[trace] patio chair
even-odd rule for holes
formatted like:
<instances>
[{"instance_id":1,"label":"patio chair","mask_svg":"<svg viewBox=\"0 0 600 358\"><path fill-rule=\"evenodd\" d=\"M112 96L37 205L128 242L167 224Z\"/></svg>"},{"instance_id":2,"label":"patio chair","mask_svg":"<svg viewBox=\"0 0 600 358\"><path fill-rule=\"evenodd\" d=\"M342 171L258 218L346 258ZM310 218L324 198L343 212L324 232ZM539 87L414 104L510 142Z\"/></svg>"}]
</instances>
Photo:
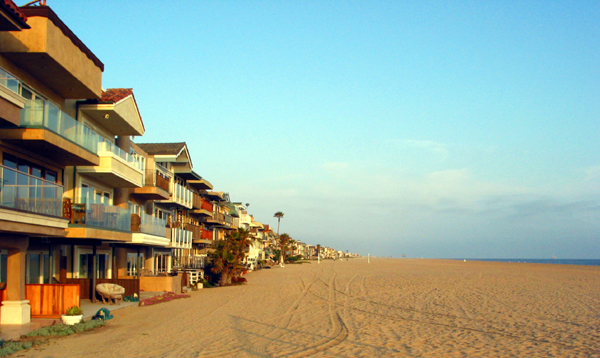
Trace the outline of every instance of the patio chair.
<instances>
[{"instance_id":1,"label":"patio chair","mask_svg":"<svg viewBox=\"0 0 600 358\"><path fill-rule=\"evenodd\" d=\"M120 301L123 301L123 297L125 293L125 288L116 284L110 283L101 283L96 286L96 290L102 298L104 304L108 303L113 305L113 299L115 304L120 304Z\"/></svg>"}]
</instances>

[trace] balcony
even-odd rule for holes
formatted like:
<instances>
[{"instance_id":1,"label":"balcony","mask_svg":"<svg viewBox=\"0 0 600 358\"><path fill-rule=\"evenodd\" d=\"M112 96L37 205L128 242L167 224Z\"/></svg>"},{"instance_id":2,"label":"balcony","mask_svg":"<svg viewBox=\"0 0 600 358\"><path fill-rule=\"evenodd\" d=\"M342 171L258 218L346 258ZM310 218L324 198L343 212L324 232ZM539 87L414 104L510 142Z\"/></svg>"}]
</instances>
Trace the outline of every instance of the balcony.
<instances>
[{"instance_id":1,"label":"balcony","mask_svg":"<svg viewBox=\"0 0 600 358\"><path fill-rule=\"evenodd\" d=\"M156 200L155 203L175 204L182 207L189 209L193 208L193 192L181 185L176 183L172 183L172 189L170 199L166 200Z\"/></svg>"},{"instance_id":2,"label":"balcony","mask_svg":"<svg viewBox=\"0 0 600 358\"><path fill-rule=\"evenodd\" d=\"M131 214L131 219L132 243L144 245L161 246L170 246L170 239L167 238L166 220L162 219L143 213L139 215L135 214Z\"/></svg>"},{"instance_id":3,"label":"balcony","mask_svg":"<svg viewBox=\"0 0 600 358\"><path fill-rule=\"evenodd\" d=\"M203 194L207 197L207 199L214 201L224 201L224 193L222 192L210 191L208 191Z\"/></svg>"},{"instance_id":4,"label":"balcony","mask_svg":"<svg viewBox=\"0 0 600 358\"><path fill-rule=\"evenodd\" d=\"M165 200L170 198L169 189L169 180L160 175L158 170L152 169L146 169L146 172L144 186L140 188L134 188L133 194L137 195L142 196L148 200Z\"/></svg>"},{"instance_id":5,"label":"balcony","mask_svg":"<svg viewBox=\"0 0 600 358\"><path fill-rule=\"evenodd\" d=\"M67 232L67 237L72 238L89 238L116 241L131 242L132 237L131 232L131 212L127 209L98 202L93 189L89 188L80 188L81 194L81 200L77 203L72 203L70 199L63 199L63 217L68 218L70 222Z\"/></svg>"},{"instance_id":6,"label":"balcony","mask_svg":"<svg viewBox=\"0 0 600 358\"><path fill-rule=\"evenodd\" d=\"M192 232L179 228L171 228L171 243L170 247L174 248L183 249L191 249L192 245Z\"/></svg>"},{"instance_id":7,"label":"balcony","mask_svg":"<svg viewBox=\"0 0 600 358\"><path fill-rule=\"evenodd\" d=\"M101 82L104 65L58 17L49 7L43 6L20 8L28 18L27 24L32 28L25 31L11 32L0 32L0 53L21 68L45 84L66 99L95 98L100 98L102 94Z\"/></svg>"},{"instance_id":8,"label":"balcony","mask_svg":"<svg viewBox=\"0 0 600 358\"><path fill-rule=\"evenodd\" d=\"M225 225L231 227L233 223L233 217L231 215L227 214L225 214L224 217Z\"/></svg>"},{"instance_id":9,"label":"balcony","mask_svg":"<svg viewBox=\"0 0 600 358\"><path fill-rule=\"evenodd\" d=\"M130 187L142 187L144 177L140 161L136 158L125 152L121 149L111 142L103 141L98 143L98 155L100 159L99 164L95 166L84 166L76 168L78 173L99 181L113 188Z\"/></svg>"},{"instance_id":10,"label":"balcony","mask_svg":"<svg viewBox=\"0 0 600 358\"><path fill-rule=\"evenodd\" d=\"M223 228L226 224L226 221L225 214L219 213L213 213L211 216L207 217L200 217L199 220L202 223L213 226L223 226Z\"/></svg>"},{"instance_id":11,"label":"balcony","mask_svg":"<svg viewBox=\"0 0 600 358\"><path fill-rule=\"evenodd\" d=\"M0 126L19 126L21 114L21 110L25 107L26 99L19 94L20 81L16 78L0 68Z\"/></svg>"},{"instance_id":12,"label":"balcony","mask_svg":"<svg viewBox=\"0 0 600 358\"><path fill-rule=\"evenodd\" d=\"M72 165L99 165L99 159L97 155L98 147L98 135L91 129L76 121L50 102L41 100L27 100L25 107L21 112L20 126L13 128L3 128L0 132L0 139L37 153L58 163L65 166Z\"/></svg>"},{"instance_id":13,"label":"balcony","mask_svg":"<svg viewBox=\"0 0 600 358\"><path fill-rule=\"evenodd\" d=\"M63 187L59 185L0 165L0 221L3 221L1 230L16 232L21 232L33 234L41 234L47 236L64 236L66 227L67 221L62 219L62 201ZM11 224L7 225L10 220Z\"/></svg>"},{"instance_id":14,"label":"balcony","mask_svg":"<svg viewBox=\"0 0 600 358\"><path fill-rule=\"evenodd\" d=\"M185 230L192 232L192 239L199 239L201 238L202 230L202 226L200 226L192 224L185 224Z\"/></svg>"},{"instance_id":15,"label":"balcony","mask_svg":"<svg viewBox=\"0 0 600 358\"><path fill-rule=\"evenodd\" d=\"M190 210L190 214L207 216L211 216L213 212L213 204L205 200L199 195L195 193L193 193L193 208L194 209Z\"/></svg>"},{"instance_id":16,"label":"balcony","mask_svg":"<svg viewBox=\"0 0 600 358\"><path fill-rule=\"evenodd\" d=\"M213 232L212 230L202 229L199 237L194 237L193 239L193 243L196 244L211 244L213 241Z\"/></svg>"}]
</instances>

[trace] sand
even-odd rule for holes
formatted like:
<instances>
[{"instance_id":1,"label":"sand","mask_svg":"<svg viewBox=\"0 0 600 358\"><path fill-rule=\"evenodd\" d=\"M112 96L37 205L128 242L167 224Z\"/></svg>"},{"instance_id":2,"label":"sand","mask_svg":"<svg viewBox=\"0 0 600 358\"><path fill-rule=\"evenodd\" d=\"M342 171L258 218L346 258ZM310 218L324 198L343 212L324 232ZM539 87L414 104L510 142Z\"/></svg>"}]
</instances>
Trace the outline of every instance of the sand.
<instances>
[{"instance_id":1,"label":"sand","mask_svg":"<svg viewBox=\"0 0 600 358\"><path fill-rule=\"evenodd\" d=\"M103 329L55 340L46 345L15 354L20 357L399 357L600 357L600 267L441 260L391 259L354 259L349 261L326 261L253 272L247 275L248 285L201 290L191 293L192 297L146 307L129 307L118 310Z\"/></svg>"}]
</instances>

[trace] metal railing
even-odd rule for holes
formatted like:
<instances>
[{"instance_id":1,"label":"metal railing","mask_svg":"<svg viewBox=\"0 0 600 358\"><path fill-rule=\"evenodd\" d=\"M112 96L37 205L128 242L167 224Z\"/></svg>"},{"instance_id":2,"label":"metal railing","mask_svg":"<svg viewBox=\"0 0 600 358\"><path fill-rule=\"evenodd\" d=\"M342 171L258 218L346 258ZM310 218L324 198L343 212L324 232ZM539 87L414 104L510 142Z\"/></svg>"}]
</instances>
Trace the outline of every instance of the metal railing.
<instances>
[{"instance_id":1,"label":"metal railing","mask_svg":"<svg viewBox=\"0 0 600 358\"><path fill-rule=\"evenodd\" d=\"M40 99L27 101L24 108L21 112L21 118L20 127L31 128L45 128L65 138L91 152L96 155L98 151L98 134L92 130L63 112L56 106L48 101Z\"/></svg>"},{"instance_id":2,"label":"metal railing","mask_svg":"<svg viewBox=\"0 0 600 358\"><path fill-rule=\"evenodd\" d=\"M62 202L63 186L23 173L17 171L13 169L0 165L0 205L5 207L58 217L62 217Z\"/></svg>"}]
</instances>

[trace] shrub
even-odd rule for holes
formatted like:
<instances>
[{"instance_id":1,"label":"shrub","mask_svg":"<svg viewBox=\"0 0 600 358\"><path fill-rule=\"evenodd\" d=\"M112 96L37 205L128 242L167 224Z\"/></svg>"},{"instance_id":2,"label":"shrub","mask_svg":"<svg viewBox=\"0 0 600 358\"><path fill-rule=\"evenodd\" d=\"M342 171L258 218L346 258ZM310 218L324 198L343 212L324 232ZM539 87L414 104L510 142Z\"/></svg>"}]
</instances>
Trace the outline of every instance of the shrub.
<instances>
[{"instance_id":1,"label":"shrub","mask_svg":"<svg viewBox=\"0 0 600 358\"><path fill-rule=\"evenodd\" d=\"M10 342L6 342L2 343L2 345L0 349L0 357L4 357L12 354L21 350L28 349L32 347L34 343L35 342L26 342L12 341L8 341Z\"/></svg>"}]
</instances>

